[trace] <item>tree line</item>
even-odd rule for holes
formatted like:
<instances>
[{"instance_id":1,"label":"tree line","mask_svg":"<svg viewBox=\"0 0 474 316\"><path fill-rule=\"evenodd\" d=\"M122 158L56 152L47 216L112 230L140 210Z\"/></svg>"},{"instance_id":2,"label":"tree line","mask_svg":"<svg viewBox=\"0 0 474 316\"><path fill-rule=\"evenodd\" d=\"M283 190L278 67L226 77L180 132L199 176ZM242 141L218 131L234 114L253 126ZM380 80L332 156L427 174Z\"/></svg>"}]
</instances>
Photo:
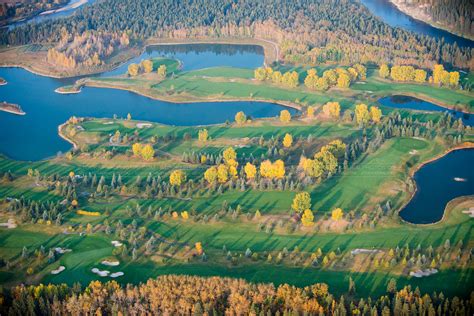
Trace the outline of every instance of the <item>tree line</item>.
<instances>
[{"instance_id":1,"label":"tree line","mask_svg":"<svg viewBox=\"0 0 474 316\"><path fill-rule=\"evenodd\" d=\"M78 283L71 287L64 284L54 285L20 285L3 294L2 314L15 315L119 315L150 314L181 315L363 315L471 315L474 310L472 298L447 297L442 293L422 294L418 288L413 289L409 285L398 290L396 280L392 279L387 284L386 294L373 298L366 297L358 299L354 295L357 285L350 277L348 287L348 294L337 297L331 293L328 286L322 282L304 287L297 287L286 284L277 286L266 283L253 284L241 279L214 277L205 278L193 276L167 275L152 279L143 284L120 286L115 280L104 283L95 280L83 289Z\"/></svg>"},{"instance_id":2,"label":"tree line","mask_svg":"<svg viewBox=\"0 0 474 316\"><path fill-rule=\"evenodd\" d=\"M373 62L380 64L384 62L397 64L403 61L422 67L428 67L440 62L459 67L472 67L472 48L460 48L457 44L449 44L437 39L412 33L399 28L393 28L376 18L358 1L333 0L280 0L277 5L271 0L258 1L248 0L241 3L228 0L189 2L180 2L173 0L158 1L146 0L140 1L112 0L98 2L80 9L75 15L64 19L51 20L40 24L29 24L9 30L0 30L0 40L2 44L18 45L32 43L56 43L60 41L63 34L79 35L89 31L116 33L126 31L131 38L140 41L153 37L166 38L193 38L200 37L221 38L236 37L269 39L279 43L281 56L285 62L315 64L333 62L349 64Z\"/></svg>"}]
</instances>

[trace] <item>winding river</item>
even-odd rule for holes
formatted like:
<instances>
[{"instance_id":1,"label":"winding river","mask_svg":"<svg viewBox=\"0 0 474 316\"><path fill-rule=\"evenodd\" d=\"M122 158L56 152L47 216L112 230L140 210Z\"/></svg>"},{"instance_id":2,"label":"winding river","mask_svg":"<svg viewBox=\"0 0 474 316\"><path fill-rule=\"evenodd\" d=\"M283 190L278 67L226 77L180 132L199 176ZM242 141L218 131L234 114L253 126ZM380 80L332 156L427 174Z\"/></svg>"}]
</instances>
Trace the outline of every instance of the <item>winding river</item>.
<instances>
[{"instance_id":1,"label":"winding river","mask_svg":"<svg viewBox=\"0 0 474 316\"><path fill-rule=\"evenodd\" d=\"M451 44L455 42L461 47L474 47L474 41L461 37L441 29L432 26L422 21L412 18L401 11L388 0L360 0L362 4L368 8L371 13L378 17L386 23L393 27L398 27L423 35L434 37L439 39L444 38L444 41Z\"/></svg>"},{"instance_id":2,"label":"winding river","mask_svg":"<svg viewBox=\"0 0 474 316\"><path fill-rule=\"evenodd\" d=\"M26 113L23 117L0 111L0 152L13 159L33 161L50 157L70 149L71 145L59 137L57 128L71 116L94 117L111 117L115 114L119 117L125 117L129 112L136 119L181 126L214 124L232 120L239 110L255 118L276 116L284 107L275 103L253 102L231 102L171 103L151 99L126 91L85 87L80 94L64 95L53 92L56 88L72 82L76 79L55 79L34 74L20 68L0 68L0 76L7 80L8 84L0 87L0 98L4 101L19 104ZM149 48L143 55L136 58L137 61L152 56L164 55L181 58L185 69L193 69L217 66L257 67L263 64L264 57L262 48L258 46L238 45L204 45L180 45L177 51L171 46ZM112 75L117 72L122 73L125 66L103 75ZM296 110L289 109L293 114Z\"/></svg>"}]
</instances>

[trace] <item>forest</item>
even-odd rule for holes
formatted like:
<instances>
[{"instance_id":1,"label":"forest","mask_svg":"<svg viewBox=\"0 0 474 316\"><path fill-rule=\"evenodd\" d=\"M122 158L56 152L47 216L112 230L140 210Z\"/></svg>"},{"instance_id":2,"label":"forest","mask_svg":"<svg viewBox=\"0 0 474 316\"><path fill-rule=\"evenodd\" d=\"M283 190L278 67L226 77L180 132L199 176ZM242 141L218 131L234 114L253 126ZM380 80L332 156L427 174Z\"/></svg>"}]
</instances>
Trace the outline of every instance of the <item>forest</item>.
<instances>
[{"instance_id":1,"label":"forest","mask_svg":"<svg viewBox=\"0 0 474 316\"><path fill-rule=\"evenodd\" d=\"M17 315L133 315L153 314L174 315L347 315L412 315L472 315L474 309L472 292L470 300L456 297L446 297L441 293L426 294L408 286L397 291L397 282L393 278L387 285L387 294L376 298L356 298L356 284L350 278L347 296L334 297L325 283L318 283L302 288L283 284L277 287L272 284L252 284L240 279L214 277L208 278L189 276L168 275L149 280L145 283L136 286L130 285L123 287L114 281L107 282L93 281L83 290L78 283L69 288L66 284L29 286L20 285L12 289L11 293L3 293L2 314Z\"/></svg>"},{"instance_id":2,"label":"forest","mask_svg":"<svg viewBox=\"0 0 474 316\"><path fill-rule=\"evenodd\" d=\"M177 2L169 0L159 2L148 0L140 1L113 0L100 2L80 9L77 14L67 19L48 21L39 25L27 25L10 30L2 30L0 36L0 44L20 45L28 43L58 43L65 37L82 34L87 31L95 31L119 34L125 30L132 40L140 42L150 38L216 38L224 37L263 38L277 42L281 49L281 58L286 62L310 64L321 64L327 62L336 62L342 64L349 64L373 62L378 63L409 64L421 67L431 67L436 63L465 68L473 68L472 48L462 48L425 36L418 35L398 28L393 28L373 16L360 2L341 0L336 1L324 0L311 1L307 0L290 1L286 0L272 1L268 0L262 1L247 0L238 2L229 0L210 1L206 0ZM164 12L175 12L171 16Z\"/></svg>"},{"instance_id":3,"label":"forest","mask_svg":"<svg viewBox=\"0 0 474 316\"><path fill-rule=\"evenodd\" d=\"M458 0L440 0L436 1L428 0L412 0L408 1L402 1L406 4L413 6L422 6L424 11L432 17L434 21L450 26L454 31L465 35L474 36L474 4L472 1Z\"/></svg>"}]
</instances>

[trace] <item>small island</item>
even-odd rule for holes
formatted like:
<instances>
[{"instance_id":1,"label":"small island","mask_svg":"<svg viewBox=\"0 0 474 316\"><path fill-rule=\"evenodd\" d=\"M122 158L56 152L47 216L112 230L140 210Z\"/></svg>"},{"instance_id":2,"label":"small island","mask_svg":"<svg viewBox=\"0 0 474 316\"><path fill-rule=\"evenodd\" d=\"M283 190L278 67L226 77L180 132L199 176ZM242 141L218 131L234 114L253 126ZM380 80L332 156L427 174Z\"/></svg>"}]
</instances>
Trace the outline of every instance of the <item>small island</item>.
<instances>
[{"instance_id":1,"label":"small island","mask_svg":"<svg viewBox=\"0 0 474 316\"><path fill-rule=\"evenodd\" d=\"M23 115L27 114L23 111L19 105L10 103L3 101L5 102L0 103L0 110L11 113L19 115Z\"/></svg>"},{"instance_id":2,"label":"small island","mask_svg":"<svg viewBox=\"0 0 474 316\"><path fill-rule=\"evenodd\" d=\"M7 81L3 78L0 77L0 86L8 84L7 83Z\"/></svg>"}]
</instances>

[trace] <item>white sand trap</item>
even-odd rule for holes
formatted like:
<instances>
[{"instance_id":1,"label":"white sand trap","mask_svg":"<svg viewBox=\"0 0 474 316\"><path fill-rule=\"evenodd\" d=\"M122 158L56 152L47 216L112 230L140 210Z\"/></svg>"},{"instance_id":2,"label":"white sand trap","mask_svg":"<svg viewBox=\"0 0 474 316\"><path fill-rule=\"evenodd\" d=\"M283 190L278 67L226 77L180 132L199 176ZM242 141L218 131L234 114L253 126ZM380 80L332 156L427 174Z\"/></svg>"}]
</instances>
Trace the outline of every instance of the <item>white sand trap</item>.
<instances>
[{"instance_id":1,"label":"white sand trap","mask_svg":"<svg viewBox=\"0 0 474 316\"><path fill-rule=\"evenodd\" d=\"M110 277L113 278L119 277L124 275L124 273L122 272L118 272L110 274Z\"/></svg>"},{"instance_id":2,"label":"white sand trap","mask_svg":"<svg viewBox=\"0 0 474 316\"><path fill-rule=\"evenodd\" d=\"M64 266L60 266L56 269L51 271L51 274L56 275L60 273L66 269Z\"/></svg>"},{"instance_id":3,"label":"white sand trap","mask_svg":"<svg viewBox=\"0 0 474 316\"><path fill-rule=\"evenodd\" d=\"M12 229L17 227L17 225L14 219L10 219L5 223L0 223L0 227L5 227L9 229Z\"/></svg>"},{"instance_id":4,"label":"white sand trap","mask_svg":"<svg viewBox=\"0 0 474 316\"><path fill-rule=\"evenodd\" d=\"M101 262L101 264L109 266L117 266L121 263L118 261L111 261L105 260Z\"/></svg>"},{"instance_id":5,"label":"white sand trap","mask_svg":"<svg viewBox=\"0 0 474 316\"><path fill-rule=\"evenodd\" d=\"M114 247L119 247L123 245L121 242L115 240L111 242Z\"/></svg>"},{"instance_id":6,"label":"white sand trap","mask_svg":"<svg viewBox=\"0 0 474 316\"><path fill-rule=\"evenodd\" d=\"M411 276L419 278L429 276L438 273L438 270L433 268L429 268L431 269L420 270L412 271L408 274Z\"/></svg>"},{"instance_id":7,"label":"white sand trap","mask_svg":"<svg viewBox=\"0 0 474 316\"><path fill-rule=\"evenodd\" d=\"M418 151L416 150L412 150L408 153L411 155L414 155L418 153Z\"/></svg>"},{"instance_id":8,"label":"white sand trap","mask_svg":"<svg viewBox=\"0 0 474 316\"><path fill-rule=\"evenodd\" d=\"M93 268L91 271L96 274L100 276L105 277L109 275L110 273L110 271L104 270L102 271L96 268Z\"/></svg>"},{"instance_id":9,"label":"white sand trap","mask_svg":"<svg viewBox=\"0 0 474 316\"><path fill-rule=\"evenodd\" d=\"M54 251L60 254L63 254L68 252L72 252L72 250L70 249L58 247L57 247L53 250L56 250Z\"/></svg>"},{"instance_id":10,"label":"white sand trap","mask_svg":"<svg viewBox=\"0 0 474 316\"><path fill-rule=\"evenodd\" d=\"M471 207L469 210L462 211L462 213L467 214L472 218L474 218L474 208Z\"/></svg>"},{"instance_id":11,"label":"white sand trap","mask_svg":"<svg viewBox=\"0 0 474 316\"><path fill-rule=\"evenodd\" d=\"M362 254L372 254L381 252L381 250L377 249L368 249L358 248L351 251L352 256L353 255Z\"/></svg>"},{"instance_id":12,"label":"white sand trap","mask_svg":"<svg viewBox=\"0 0 474 316\"><path fill-rule=\"evenodd\" d=\"M110 125L115 123L111 121L108 121L103 123L105 125Z\"/></svg>"},{"instance_id":13,"label":"white sand trap","mask_svg":"<svg viewBox=\"0 0 474 316\"><path fill-rule=\"evenodd\" d=\"M150 123L138 123L137 122L136 127L140 129L143 128L147 128L152 127L152 124Z\"/></svg>"}]
</instances>

